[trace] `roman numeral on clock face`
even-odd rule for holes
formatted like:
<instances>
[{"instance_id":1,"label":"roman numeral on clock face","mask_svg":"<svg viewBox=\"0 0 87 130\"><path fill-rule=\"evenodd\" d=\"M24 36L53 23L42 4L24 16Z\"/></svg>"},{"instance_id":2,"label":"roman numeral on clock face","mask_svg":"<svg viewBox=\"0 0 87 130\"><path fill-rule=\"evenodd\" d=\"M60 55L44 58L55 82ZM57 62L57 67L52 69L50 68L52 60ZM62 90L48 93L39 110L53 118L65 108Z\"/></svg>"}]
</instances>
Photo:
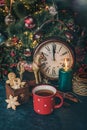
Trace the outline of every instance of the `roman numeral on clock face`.
<instances>
[{"instance_id":1,"label":"roman numeral on clock face","mask_svg":"<svg viewBox=\"0 0 87 130\"><path fill-rule=\"evenodd\" d=\"M46 64L48 64L48 62L45 62L41 64L41 68L45 69L44 68L46 67Z\"/></svg>"},{"instance_id":2,"label":"roman numeral on clock face","mask_svg":"<svg viewBox=\"0 0 87 130\"><path fill-rule=\"evenodd\" d=\"M44 47L49 51L50 51L50 47L48 46Z\"/></svg>"},{"instance_id":3,"label":"roman numeral on clock face","mask_svg":"<svg viewBox=\"0 0 87 130\"><path fill-rule=\"evenodd\" d=\"M44 52L43 53L43 54L46 58L48 55L48 54Z\"/></svg>"},{"instance_id":4,"label":"roman numeral on clock face","mask_svg":"<svg viewBox=\"0 0 87 130\"><path fill-rule=\"evenodd\" d=\"M47 73L51 72L50 71L50 66L46 68L45 71Z\"/></svg>"},{"instance_id":5,"label":"roman numeral on clock face","mask_svg":"<svg viewBox=\"0 0 87 130\"><path fill-rule=\"evenodd\" d=\"M65 51L67 52L62 53L61 56L65 55L69 52Z\"/></svg>"},{"instance_id":6,"label":"roman numeral on clock face","mask_svg":"<svg viewBox=\"0 0 87 130\"><path fill-rule=\"evenodd\" d=\"M52 75L56 75L55 67L53 67L52 70Z\"/></svg>"},{"instance_id":7,"label":"roman numeral on clock face","mask_svg":"<svg viewBox=\"0 0 87 130\"><path fill-rule=\"evenodd\" d=\"M63 46L61 46L58 51L57 53L59 53L61 51L62 47Z\"/></svg>"}]
</instances>

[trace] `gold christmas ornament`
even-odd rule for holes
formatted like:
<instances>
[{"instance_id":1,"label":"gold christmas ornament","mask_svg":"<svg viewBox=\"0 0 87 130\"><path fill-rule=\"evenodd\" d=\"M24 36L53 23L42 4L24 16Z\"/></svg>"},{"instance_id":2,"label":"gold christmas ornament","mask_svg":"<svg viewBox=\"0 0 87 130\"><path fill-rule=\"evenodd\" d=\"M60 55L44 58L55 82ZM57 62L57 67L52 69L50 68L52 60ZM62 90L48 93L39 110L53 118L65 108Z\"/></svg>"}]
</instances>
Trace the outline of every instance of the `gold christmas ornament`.
<instances>
[{"instance_id":1,"label":"gold christmas ornament","mask_svg":"<svg viewBox=\"0 0 87 130\"><path fill-rule=\"evenodd\" d=\"M28 34L27 30L26 32L23 33L27 36Z\"/></svg>"},{"instance_id":2,"label":"gold christmas ornament","mask_svg":"<svg viewBox=\"0 0 87 130\"><path fill-rule=\"evenodd\" d=\"M31 45L31 48L35 48L38 44L38 43L35 39Z\"/></svg>"},{"instance_id":3,"label":"gold christmas ornament","mask_svg":"<svg viewBox=\"0 0 87 130\"><path fill-rule=\"evenodd\" d=\"M23 43L20 39L16 45L16 48L20 49L23 45Z\"/></svg>"},{"instance_id":4,"label":"gold christmas ornament","mask_svg":"<svg viewBox=\"0 0 87 130\"><path fill-rule=\"evenodd\" d=\"M29 38L31 40L33 40L33 35L34 34L30 33Z\"/></svg>"},{"instance_id":5,"label":"gold christmas ornament","mask_svg":"<svg viewBox=\"0 0 87 130\"><path fill-rule=\"evenodd\" d=\"M7 6L6 5L5 8L5 12L7 12L8 14L9 10Z\"/></svg>"},{"instance_id":6,"label":"gold christmas ornament","mask_svg":"<svg viewBox=\"0 0 87 130\"><path fill-rule=\"evenodd\" d=\"M11 38L10 38L5 42L5 46L10 47L12 46Z\"/></svg>"},{"instance_id":7,"label":"gold christmas ornament","mask_svg":"<svg viewBox=\"0 0 87 130\"><path fill-rule=\"evenodd\" d=\"M20 48L23 44L21 40L20 40L15 36L16 37L9 38L5 43L6 46L8 47L17 46L15 47Z\"/></svg>"}]
</instances>

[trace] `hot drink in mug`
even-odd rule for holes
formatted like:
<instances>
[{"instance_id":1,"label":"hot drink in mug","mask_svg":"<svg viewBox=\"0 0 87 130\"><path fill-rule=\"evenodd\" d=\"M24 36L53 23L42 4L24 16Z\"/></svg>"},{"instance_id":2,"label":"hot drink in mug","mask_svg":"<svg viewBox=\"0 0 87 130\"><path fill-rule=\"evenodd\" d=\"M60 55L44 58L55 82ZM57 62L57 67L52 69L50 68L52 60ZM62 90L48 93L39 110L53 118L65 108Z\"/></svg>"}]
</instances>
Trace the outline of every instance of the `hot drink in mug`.
<instances>
[{"instance_id":1,"label":"hot drink in mug","mask_svg":"<svg viewBox=\"0 0 87 130\"><path fill-rule=\"evenodd\" d=\"M50 85L39 85L35 87L32 92L33 94L33 104L34 110L36 113L44 115L51 114L55 108L60 108L63 104L63 99L61 95L57 92L56 88ZM60 103L56 104L55 103L55 98L56 96L59 100L60 98Z\"/></svg>"}]
</instances>

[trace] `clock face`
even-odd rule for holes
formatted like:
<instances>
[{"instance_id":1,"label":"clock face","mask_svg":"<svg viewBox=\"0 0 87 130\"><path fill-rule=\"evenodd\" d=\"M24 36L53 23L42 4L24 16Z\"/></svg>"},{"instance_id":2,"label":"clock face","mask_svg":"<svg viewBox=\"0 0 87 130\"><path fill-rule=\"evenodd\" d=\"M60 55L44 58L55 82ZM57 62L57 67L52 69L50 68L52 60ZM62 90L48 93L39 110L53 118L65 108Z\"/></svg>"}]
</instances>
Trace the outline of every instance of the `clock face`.
<instances>
[{"instance_id":1,"label":"clock face","mask_svg":"<svg viewBox=\"0 0 87 130\"><path fill-rule=\"evenodd\" d=\"M42 75L50 79L54 79L52 80L58 79L59 75L59 69L64 67L65 59L67 59L67 62L68 68L72 68L74 64L74 54L70 46L66 43L56 39L51 39L53 40L48 40L40 44L36 49L34 55L34 59L38 53L42 52L45 58L46 59L42 59L40 65L41 63L40 71L41 69L41 73L44 74Z\"/></svg>"}]
</instances>

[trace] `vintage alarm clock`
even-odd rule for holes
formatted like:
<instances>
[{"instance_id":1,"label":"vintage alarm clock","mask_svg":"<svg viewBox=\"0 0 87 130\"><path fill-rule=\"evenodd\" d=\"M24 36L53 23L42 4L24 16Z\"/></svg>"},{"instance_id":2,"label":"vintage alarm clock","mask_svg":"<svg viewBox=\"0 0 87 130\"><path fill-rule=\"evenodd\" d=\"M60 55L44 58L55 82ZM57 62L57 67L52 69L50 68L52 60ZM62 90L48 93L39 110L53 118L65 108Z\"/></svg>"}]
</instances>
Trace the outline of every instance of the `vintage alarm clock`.
<instances>
[{"instance_id":1,"label":"vintage alarm clock","mask_svg":"<svg viewBox=\"0 0 87 130\"><path fill-rule=\"evenodd\" d=\"M41 63L40 68L40 70L43 77L44 75L44 77L49 79L50 80L57 80L59 76L59 69L64 67L64 60L67 59L68 68L73 68L75 63L75 53L71 46L70 47L70 43L65 42L62 40L56 38L52 38L52 39L45 40L45 41L38 45L38 46L35 50L33 58L35 58L38 54L42 52L44 54L45 58L45 60L42 59L40 65Z\"/></svg>"}]
</instances>

